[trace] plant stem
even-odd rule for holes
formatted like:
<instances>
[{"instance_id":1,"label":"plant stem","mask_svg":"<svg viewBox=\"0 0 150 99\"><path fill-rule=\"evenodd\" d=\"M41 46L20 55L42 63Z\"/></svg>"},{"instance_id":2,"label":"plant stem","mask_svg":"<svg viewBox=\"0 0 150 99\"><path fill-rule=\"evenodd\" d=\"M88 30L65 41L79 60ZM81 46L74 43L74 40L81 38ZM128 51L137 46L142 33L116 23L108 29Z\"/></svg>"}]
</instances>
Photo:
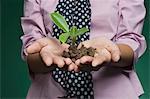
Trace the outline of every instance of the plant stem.
<instances>
[{"instance_id":1,"label":"plant stem","mask_svg":"<svg viewBox=\"0 0 150 99\"><path fill-rule=\"evenodd\" d=\"M74 37L72 37L72 45L75 45L76 40L76 36Z\"/></svg>"}]
</instances>

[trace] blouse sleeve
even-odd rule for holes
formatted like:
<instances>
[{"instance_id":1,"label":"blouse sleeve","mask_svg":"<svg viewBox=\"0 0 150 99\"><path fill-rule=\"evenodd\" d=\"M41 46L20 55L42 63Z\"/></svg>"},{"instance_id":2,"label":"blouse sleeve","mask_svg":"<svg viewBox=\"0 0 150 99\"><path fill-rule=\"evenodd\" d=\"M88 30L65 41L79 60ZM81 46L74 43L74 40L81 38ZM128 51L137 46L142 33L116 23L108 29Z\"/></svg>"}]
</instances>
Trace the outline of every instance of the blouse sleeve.
<instances>
[{"instance_id":1,"label":"blouse sleeve","mask_svg":"<svg viewBox=\"0 0 150 99\"><path fill-rule=\"evenodd\" d=\"M21 23L24 34L25 35L21 36L21 39L23 43L22 50L22 58L25 59L25 57L27 54L25 49L32 43L36 40L43 37L46 37L46 32L44 27L43 20L40 9L40 1L38 0L25 0L24 3L24 15L21 19Z\"/></svg>"},{"instance_id":2,"label":"blouse sleeve","mask_svg":"<svg viewBox=\"0 0 150 99\"><path fill-rule=\"evenodd\" d=\"M119 9L120 21L118 27L118 31L116 37L116 43L121 43L126 44L132 48L134 52L134 63L138 61L137 60L144 52L146 48L146 42L144 36L141 34L143 26L145 14L146 12L144 4L144 0L120 0L119 5Z\"/></svg>"}]
</instances>

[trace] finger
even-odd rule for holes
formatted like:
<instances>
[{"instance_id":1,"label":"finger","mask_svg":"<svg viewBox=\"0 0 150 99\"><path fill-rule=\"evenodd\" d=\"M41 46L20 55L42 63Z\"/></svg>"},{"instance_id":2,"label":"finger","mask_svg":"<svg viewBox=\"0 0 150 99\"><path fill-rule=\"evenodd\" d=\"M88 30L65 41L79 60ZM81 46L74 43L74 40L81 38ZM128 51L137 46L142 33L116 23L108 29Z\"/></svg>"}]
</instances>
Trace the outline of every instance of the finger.
<instances>
[{"instance_id":1,"label":"finger","mask_svg":"<svg viewBox=\"0 0 150 99\"><path fill-rule=\"evenodd\" d=\"M37 53L35 52L40 52L40 51L42 48L41 44L37 42L35 42L32 44L28 47L27 46L27 50L26 48L28 54Z\"/></svg>"},{"instance_id":2,"label":"finger","mask_svg":"<svg viewBox=\"0 0 150 99\"><path fill-rule=\"evenodd\" d=\"M83 46L87 48L88 48L92 45L91 44L90 40L86 40L88 41L81 42L78 46L77 49L79 49Z\"/></svg>"},{"instance_id":3,"label":"finger","mask_svg":"<svg viewBox=\"0 0 150 99\"><path fill-rule=\"evenodd\" d=\"M82 64L89 62L92 62L93 58L94 57L88 56L84 56L80 59Z\"/></svg>"},{"instance_id":4,"label":"finger","mask_svg":"<svg viewBox=\"0 0 150 99\"><path fill-rule=\"evenodd\" d=\"M72 62L73 61L69 58L65 58L64 60L67 65L70 65Z\"/></svg>"},{"instance_id":5,"label":"finger","mask_svg":"<svg viewBox=\"0 0 150 99\"><path fill-rule=\"evenodd\" d=\"M52 56L50 54L43 50L41 50L40 54L42 58L42 59L47 66L51 66L52 62L53 64Z\"/></svg>"},{"instance_id":6,"label":"finger","mask_svg":"<svg viewBox=\"0 0 150 99\"><path fill-rule=\"evenodd\" d=\"M114 51L114 53L112 55L112 59L114 62L118 62L120 58L120 51Z\"/></svg>"},{"instance_id":7,"label":"finger","mask_svg":"<svg viewBox=\"0 0 150 99\"><path fill-rule=\"evenodd\" d=\"M63 44L61 45L63 49L67 52L70 51L68 49L70 45L68 44Z\"/></svg>"},{"instance_id":8,"label":"finger","mask_svg":"<svg viewBox=\"0 0 150 99\"><path fill-rule=\"evenodd\" d=\"M96 58L95 56L92 62L92 66L95 67L98 65L100 65L105 61L105 57L103 57L97 56Z\"/></svg>"},{"instance_id":9,"label":"finger","mask_svg":"<svg viewBox=\"0 0 150 99\"><path fill-rule=\"evenodd\" d=\"M43 37L45 38L38 39L37 42L39 42L42 46L51 45L59 45L60 47L60 43L59 40L55 39L57 38L53 38Z\"/></svg>"},{"instance_id":10,"label":"finger","mask_svg":"<svg viewBox=\"0 0 150 99\"><path fill-rule=\"evenodd\" d=\"M117 45L113 44L111 45L107 45L106 48L111 54L112 58L113 61L116 62L120 59L120 51Z\"/></svg>"},{"instance_id":11,"label":"finger","mask_svg":"<svg viewBox=\"0 0 150 99\"><path fill-rule=\"evenodd\" d=\"M78 46L77 49L80 49L83 45L82 41Z\"/></svg>"},{"instance_id":12,"label":"finger","mask_svg":"<svg viewBox=\"0 0 150 99\"><path fill-rule=\"evenodd\" d=\"M68 71L71 71L75 69L76 67L77 66L73 63L71 63L68 68Z\"/></svg>"},{"instance_id":13,"label":"finger","mask_svg":"<svg viewBox=\"0 0 150 99\"><path fill-rule=\"evenodd\" d=\"M104 57L105 57L105 62L110 62L111 60L111 54L107 49L103 48L103 49L97 51L97 55L96 53L95 56Z\"/></svg>"},{"instance_id":14,"label":"finger","mask_svg":"<svg viewBox=\"0 0 150 99\"><path fill-rule=\"evenodd\" d=\"M44 47L47 45L48 45L48 43L52 44L50 42L52 41L48 38L41 38L37 40L31 45L27 48L27 53L34 53L38 52Z\"/></svg>"},{"instance_id":15,"label":"finger","mask_svg":"<svg viewBox=\"0 0 150 99\"><path fill-rule=\"evenodd\" d=\"M54 63L58 65L58 67L62 68L65 64L64 62L64 58L60 56L56 56L54 55L53 59Z\"/></svg>"},{"instance_id":16,"label":"finger","mask_svg":"<svg viewBox=\"0 0 150 99\"><path fill-rule=\"evenodd\" d=\"M79 66L81 62L80 59L77 59L75 62L76 65Z\"/></svg>"},{"instance_id":17,"label":"finger","mask_svg":"<svg viewBox=\"0 0 150 99\"><path fill-rule=\"evenodd\" d=\"M75 63L74 67L74 71L77 72L79 71L79 69L77 65Z\"/></svg>"}]
</instances>

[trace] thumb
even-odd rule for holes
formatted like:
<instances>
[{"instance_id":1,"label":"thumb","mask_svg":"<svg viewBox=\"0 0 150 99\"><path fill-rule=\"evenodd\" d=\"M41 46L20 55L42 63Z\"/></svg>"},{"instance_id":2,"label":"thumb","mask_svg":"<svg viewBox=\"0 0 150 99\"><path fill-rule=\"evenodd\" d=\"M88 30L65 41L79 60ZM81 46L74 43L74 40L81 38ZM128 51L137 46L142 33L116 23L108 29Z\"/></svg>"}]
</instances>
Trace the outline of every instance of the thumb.
<instances>
[{"instance_id":1,"label":"thumb","mask_svg":"<svg viewBox=\"0 0 150 99\"><path fill-rule=\"evenodd\" d=\"M79 44L77 48L78 49L79 49L83 46L87 48L91 47L91 41L89 40L85 41L84 41Z\"/></svg>"},{"instance_id":2,"label":"thumb","mask_svg":"<svg viewBox=\"0 0 150 99\"><path fill-rule=\"evenodd\" d=\"M68 49L70 45L68 44L61 44L62 47L66 52L70 51Z\"/></svg>"},{"instance_id":3,"label":"thumb","mask_svg":"<svg viewBox=\"0 0 150 99\"><path fill-rule=\"evenodd\" d=\"M43 46L38 42L36 41L28 47L27 48L26 50L28 54L32 54L35 53L40 52L40 51L42 48Z\"/></svg>"}]
</instances>

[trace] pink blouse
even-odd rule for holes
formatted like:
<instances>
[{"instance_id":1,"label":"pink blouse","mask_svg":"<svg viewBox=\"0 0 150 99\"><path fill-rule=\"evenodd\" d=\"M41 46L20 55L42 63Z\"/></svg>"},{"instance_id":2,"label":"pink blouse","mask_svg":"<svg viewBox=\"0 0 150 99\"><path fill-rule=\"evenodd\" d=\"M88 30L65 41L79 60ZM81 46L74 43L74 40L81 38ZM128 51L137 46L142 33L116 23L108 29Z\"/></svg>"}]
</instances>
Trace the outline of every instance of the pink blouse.
<instances>
[{"instance_id":1,"label":"pink blouse","mask_svg":"<svg viewBox=\"0 0 150 99\"><path fill-rule=\"evenodd\" d=\"M142 34L141 34L145 15L146 11L144 5L144 0L90 0L91 4L92 13L91 30L90 35L90 39L97 37L105 37L111 40L116 43L121 43L129 45L133 49L135 56L134 61L135 59L135 63L139 57L143 54L146 48L146 44L145 39ZM138 99L138 96L142 94L143 90L140 83L136 73L135 69L128 71L117 68L106 66L99 70L94 72L92 72L94 85L94 93L95 99ZM25 0L24 5L24 17L21 18L21 22L24 34L21 38L23 42L23 48L22 55L25 59L26 52L25 49L36 40L40 38L47 37L51 37L52 29L53 24L48 15L55 10L58 0ZM51 72L46 74L36 74L35 78L32 81L31 87L30 87L28 92L27 99L59 99L56 97L64 95L64 90L55 82L51 76Z\"/></svg>"}]
</instances>

